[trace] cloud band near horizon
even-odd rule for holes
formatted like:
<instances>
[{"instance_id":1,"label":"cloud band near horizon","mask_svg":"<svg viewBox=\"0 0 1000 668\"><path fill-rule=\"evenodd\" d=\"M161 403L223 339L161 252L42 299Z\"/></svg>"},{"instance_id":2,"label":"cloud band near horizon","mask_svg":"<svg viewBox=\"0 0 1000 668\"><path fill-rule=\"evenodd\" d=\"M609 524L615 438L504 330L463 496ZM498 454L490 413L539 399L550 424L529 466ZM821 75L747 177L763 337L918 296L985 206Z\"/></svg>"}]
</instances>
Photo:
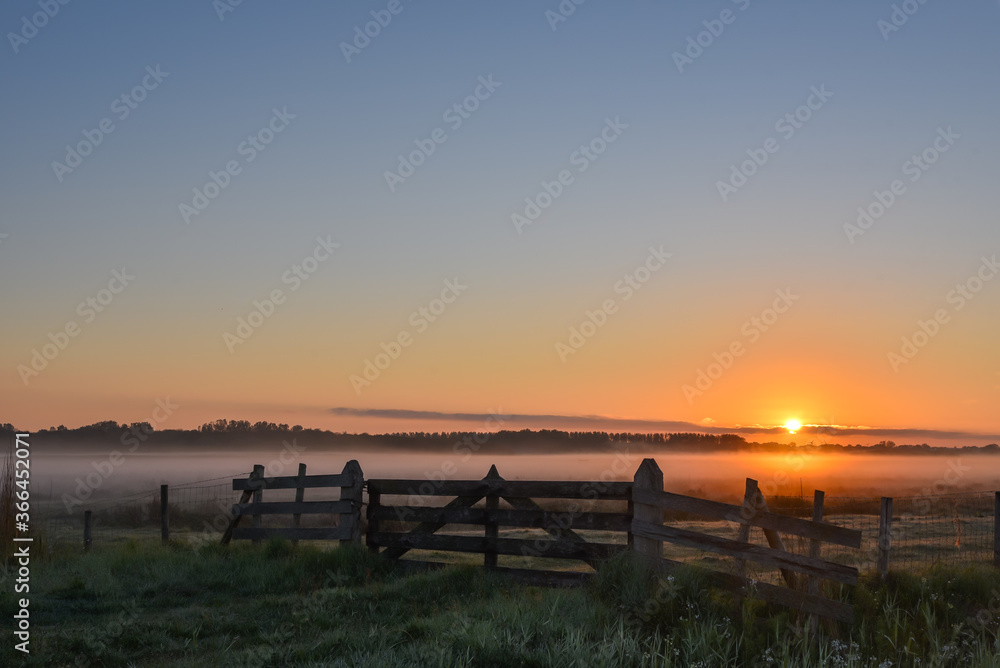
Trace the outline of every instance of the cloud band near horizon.
<instances>
[{"instance_id":1,"label":"cloud band near horizon","mask_svg":"<svg viewBox=\"0 0 1000 668\"><path fill-rule=\"evenodd\" d=\"M612 417L596 415L512 414L494 413L458 413L418 410L335 407L328 410L330 414L347 417L365 417L398 420L430 420L490 423L517 423L544 428L577 427L603 431L610 429L682 433L693 432L718 435L725 434L788 434L787 430L780 426L769 427L757 425L725 427L711 426L685 421L651 420ZM805 425L796 433L832 436L855 436L882 437L890 439L983 439L1000 441L1000 435L971 432L908 428L894 428L830 425Z\"/></svg>"}]
</instances>

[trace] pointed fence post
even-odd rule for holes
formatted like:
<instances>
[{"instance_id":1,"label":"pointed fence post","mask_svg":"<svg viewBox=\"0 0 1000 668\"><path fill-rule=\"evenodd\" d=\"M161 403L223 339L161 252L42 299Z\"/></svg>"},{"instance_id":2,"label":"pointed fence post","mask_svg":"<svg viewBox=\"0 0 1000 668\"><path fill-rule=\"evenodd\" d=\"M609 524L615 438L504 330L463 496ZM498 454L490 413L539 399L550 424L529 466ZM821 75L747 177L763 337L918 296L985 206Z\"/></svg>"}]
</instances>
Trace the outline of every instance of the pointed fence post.
<instances>
[{"instance_id":1,"label":"pointed fence post","mask_svg":"<svg viewBox=\"0 0 1000 668\"><path fill-rule=\"evenodd\" d=\"M341 546L351 543L361 543L361 509L363 502L363 490L364 480L362 470L358 460L349 460L341 473L348 478L347 485L341 487L340 500L351 502L351 508L347 511L340 514L339 526L342 530L342 536L340 540Z\"/></svg>"},{"instance_id":2,"label":"pointed fence post","mask_svg":"<svg viewBox=\"0 0 1000 668\"><path fill-rule=\"evenodd\" d=\"M646 458L642 462L634 475L633 490L639 489L657 492L662 492L664 488L663 473L653 458ZM636 535L630 530L629 535L629 542L632 546L633 551L642 558L647 560L654 566L659 564L663 552L661 541ZM642 521L662 526L664 514L662 510L657 506L643 504L633 501L633 522Z\"/></svg>"},{"instance_id":3,"label":"pointed fence post","mask_svg":"<svg viewBox=\"0 0 1000 668\"><path fill-rule=\"evenodd\" d=\"M497 553L495 550L487 548L484 553L484 566L487 568L496 568L498 562ZM498 510L499 506L499 496L495 494L487 494L485 498L485 507L487 512ZM498 524L494 521L485 521L485 529L484 534L487 539L492 538L498 538ZM491 467L484 479L485 481L502 480L494 464Z\"/></svg>"}]
</instances>

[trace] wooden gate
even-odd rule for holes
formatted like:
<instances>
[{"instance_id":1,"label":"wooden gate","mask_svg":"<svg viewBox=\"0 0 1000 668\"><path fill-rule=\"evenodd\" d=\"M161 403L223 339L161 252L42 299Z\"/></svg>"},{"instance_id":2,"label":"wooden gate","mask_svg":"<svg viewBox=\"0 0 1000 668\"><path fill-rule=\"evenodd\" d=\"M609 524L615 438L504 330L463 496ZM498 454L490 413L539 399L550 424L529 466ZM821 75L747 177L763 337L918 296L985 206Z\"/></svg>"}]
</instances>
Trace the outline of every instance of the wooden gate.
<instances>
[{"instance_id":1,"label":"wooden gate","mask_svg":"<svg viewBox=\"0 0 1000 668\"><path fill-rule=\"evenodd\" d=\"M293 540L337 540L344 542L359 542L361 533L360 513L362 502L363 474L358 461L350 460L341 473L330 475L306 475L306 464L299 464L298 476L264 477L264 467L257 464L248 479L233 479L233 490L243 491L240 501L232 507L233 517L222 539L222 545L228 544L231 539L250 539L256 542L273 537L280 537ZM302 514L335 514L340 516L336 526L324 527L300 527ZM340 499L335 501L304 501L304 495L307 488L340 488ZM263 502L263 490L295 489L295 501ZM262 515L292 515L292 527L263 527ZM248 528L238 526L246 515L252 517L252 526Z\"/></svg>"},{"instance_id":2,"label":"wooden gate","mask_svg":"<svg viewBox=\"0 0 1000 668\"><path fill-rule=\"evenodd\" d=\"M630 502L632 482L572 481L505 481L493 466L483 480L369 480L367 484L369 497L367 543L370 550L395 561L412 549L484 554L483 563L488 568L497 569L498 555L507 555L578 560L595 567L600 561L628 548L624 541L632 518L628 512L603 512L583 511L578 501L619 501L624 506ZM585 579L589 573L511 568L500 568L525 579L551 584L564 584ZM600 530L620 533L621 543L588 541L576 530ZM484 527L482 536L435 534L447 525L474 525ZM546 535L537 539L499 536L501 527L542 529ZM560 499L572 501L566 508L545 510L532 499ZM407 496L418 502L399 505L384 504L383 496ZM423 504L425 497L456 497L443 506L433 507ZM389 529L386 522L419 523L410 530ZM511 507L500 508L501 499ZM475 507L481 501L486 501L482 507Z\"/></svg>"},{"instance_id":3,"label":"wooden gate","mask_svg":"<svg viewBox=\"0 0 1000 668\"><path fill-rule=\"evenodd\" d=\"M862 533L822 522L823 492L817 492L813 521L770 513L755 481L749 478L743 506L733 505L665 492L662 473L653 459L645 459L635 475L633 493L634 517L632 524L635 550L653 560L656 565L669 569L682 564L663 557L663 543L668 542L736 558L736 574L689 565L705 575L710 583L743 596L751 596L812 614L848 622L853 619L853 607L845 603L820 596L818 579L827 579L841 584L856 585L859 573L856 568L820 558L823 542L859 549ZM714 520L724 520L740 524L736 540L665 525L664 510L681 511ZM779 569L786 586L751 581L745 574L746 560ZM810 555L795 554L786 550L780 533L796 535L810 540ZM748 542L752 525L761 528L768 542L768 548Z\"/></svg>"}]
</instances>

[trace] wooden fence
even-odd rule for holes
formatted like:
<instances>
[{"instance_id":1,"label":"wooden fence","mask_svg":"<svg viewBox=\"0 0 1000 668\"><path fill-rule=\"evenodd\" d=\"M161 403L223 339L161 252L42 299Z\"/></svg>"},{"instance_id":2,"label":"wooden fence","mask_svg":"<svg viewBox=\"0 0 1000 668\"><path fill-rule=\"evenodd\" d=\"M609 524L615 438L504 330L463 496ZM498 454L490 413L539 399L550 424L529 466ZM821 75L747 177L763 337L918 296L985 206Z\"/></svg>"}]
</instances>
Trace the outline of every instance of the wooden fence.
<instances>
[{"instance_id":1,"label":"wooden fence","mask_svg":"<svg viewBox=\"0 0 1000 668\"><path fill-rule=\"evenodd\" d=\"M577 530L599 530L626 533L631 522L630 505L631 483L591 481L509 481L502 479L494 465L482 480L439 481L374 479L367 482L369 496L367 544L371 551L395 561L412 549L483 554L483 566L498 570L498 555L578 560L596 568L600 562L628 548L623 544L588 541ZM587 574L564 571L500 568L528 580L554 584L571 583L585 578ZM601 512L583 511L580 501L619 501L624 512ZM541 529L546 535L538 538L499 536L500 528ZM449 525L482 526L482 536L435 533ZM559 510L545 510L533 499L561 499L567 507ZM442 506L430 506L423 500L431 497L455 497ZM403 504L388 504L382 499L387 496L407 497ZM411 529L389 528L397 523L417 523ZM501 499L510 507L500 508Z\"/></svg>"},{"instance_id":2,"label":"wooden fence","mask_svg":"<svg viewBox=\"0 0 1000 668\"><path fill-rule=\"evenodd\" d=\"M551 569L499 568L498 556L575 560L597 569L603 560L630 549L660 569L672 570L682 563L663 556L664 542L734 559L729 572L685 564L703 574L709 584L733 592L738 598L753 597L798 610L816 617L850 622L854 614L851 605L821 595L820 580L848 586L858 583L858 569L823 557L823 544L859 549L862 532L823 522L824 492L815 491L812 520L770 512L755 480L748 479L742 506L665 492L662 473L653 459L645 459L630 482L578 481L509 481L502 478L494 465L482 480L364 479L360 464L352 459L338 475L308 475L302 463L296 476L265 478L261 465L248 478L233 480L233 489L243 493L221 542L226 545L232 538L258 541L275 535L295 541L309 539L361 543L362 487L367 486L368 496L366 542L369 550L402 565L424 567L442 564L401 558L412 550L482 555L482 565L540 584L577 584L593 573ZM710 521L727 521L736 524L735 539L670 525L664 517L693 516ZM882 501L876 569L882 575L888 571L892 526L892 498ZM756 581L746 574L747 561L781 573L778 583ZM306 488L341 488L339 501L304 501ZM301 527L302 514L339 514L336 526ZM1000 568L1000 491L995 495L994 564ZM295 501L263 502L263 490L296 489ZM262 515L292 514L291 527L263 527ZM808 555L787 551L782 535L808 540ZM750 543L752 527L760 528L768 545ZM165 541L170 532L164 509L161 528ZM250 515L252 527L239 527L242 518ZM581 534L600 530L600 540ZM167 488L161 490L162 506L166 507ZM89 546L89 521L85 526L85 542ZM538 564L531 558L518 566ZM588 503L603 507L584 509ZM451 526L453 534L440 531ZM550 501L561 500L555 508Z\"/></svg>"},{"instance_id":3,"label":"wooden fence","mask_svg":"<svg viewBox=\"0 0 1000 668\"><path fill-rule=\"evenodd\" d=\"M256 541L272 537L280 537L292 540L338 540L342 542L359 542L361 534L360 512L362 504L363 476L361 468L356 460L350 460L341 473L332 475L306 475L306 464L299 464L298 476L264 477L264 467L256 464L248 479L233 479L233 490L243 492L239 503L232 506L233 517L222 539L222 545L228 544L231 539L250 539ZM330 527L300 527L302 514L336 514L340 516L337 525ZM336 501L304 501L305 490L310 488L340 488L340 499ZM295 502L263 502L263 490L274 490L295 489ZM262 515L292 515L292 527L262 527ZM252 517L252 527L245 528L239 526L244 516Z\"/></svg>"},{"instance_id":4,"label":"wooden fence","mask_svg":"<svg viewBox=\"0 0 1000 668\"><path fill-rule=\"evenodd\" d=\"M850 585L858 582L858 569L820 558L823 542L854 548L861 546L861 532L822 523L823 492L816 492L813 521L770 513L755 480L748 479L743 505L739 506L670 493L663 490L663 476L654 459L645 459L635 475L633 491L634 517L631 527L635 551L649 559L655 566L669 569L681 566L679 562L663 558L663 543L668 542L731 557L737 560L737 573L727 573L689 565L705 575L711 584L734 592L739 596L751 596L816 615L849 622L853 616L852 605L819 596L819 578ZM736 540L664 525L663 518L665 510L680 511L714 520L723 520L740 524ZM761 582L752 582L745 574L745 561L779 569L787 587ZM796 535L810 540L810 555L803 555L787 552L780 533ZM750 529L755 526L762 528L769 547L749 543Z\"/></svg>"}]
</instances>

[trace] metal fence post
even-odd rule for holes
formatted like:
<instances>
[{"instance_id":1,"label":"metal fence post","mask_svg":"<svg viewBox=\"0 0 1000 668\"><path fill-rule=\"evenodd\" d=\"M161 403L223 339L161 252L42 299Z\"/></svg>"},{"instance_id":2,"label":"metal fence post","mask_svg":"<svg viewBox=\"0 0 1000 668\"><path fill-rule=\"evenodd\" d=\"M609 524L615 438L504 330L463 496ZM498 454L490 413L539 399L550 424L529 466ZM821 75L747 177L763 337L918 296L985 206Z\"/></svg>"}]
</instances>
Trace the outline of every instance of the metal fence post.
<instances>
[{"instance_id":1,"label":"metal fence post","mask_svg":"<svg viewBox=\"0 0 1000 668\"><path fill-rule=\"evenodd\" d=\"M881 500L878 541L877 571L880 577L884 579L888 575L891 540L893 499L890 497L882 497Z\"/></svg>"}]
</instances>

